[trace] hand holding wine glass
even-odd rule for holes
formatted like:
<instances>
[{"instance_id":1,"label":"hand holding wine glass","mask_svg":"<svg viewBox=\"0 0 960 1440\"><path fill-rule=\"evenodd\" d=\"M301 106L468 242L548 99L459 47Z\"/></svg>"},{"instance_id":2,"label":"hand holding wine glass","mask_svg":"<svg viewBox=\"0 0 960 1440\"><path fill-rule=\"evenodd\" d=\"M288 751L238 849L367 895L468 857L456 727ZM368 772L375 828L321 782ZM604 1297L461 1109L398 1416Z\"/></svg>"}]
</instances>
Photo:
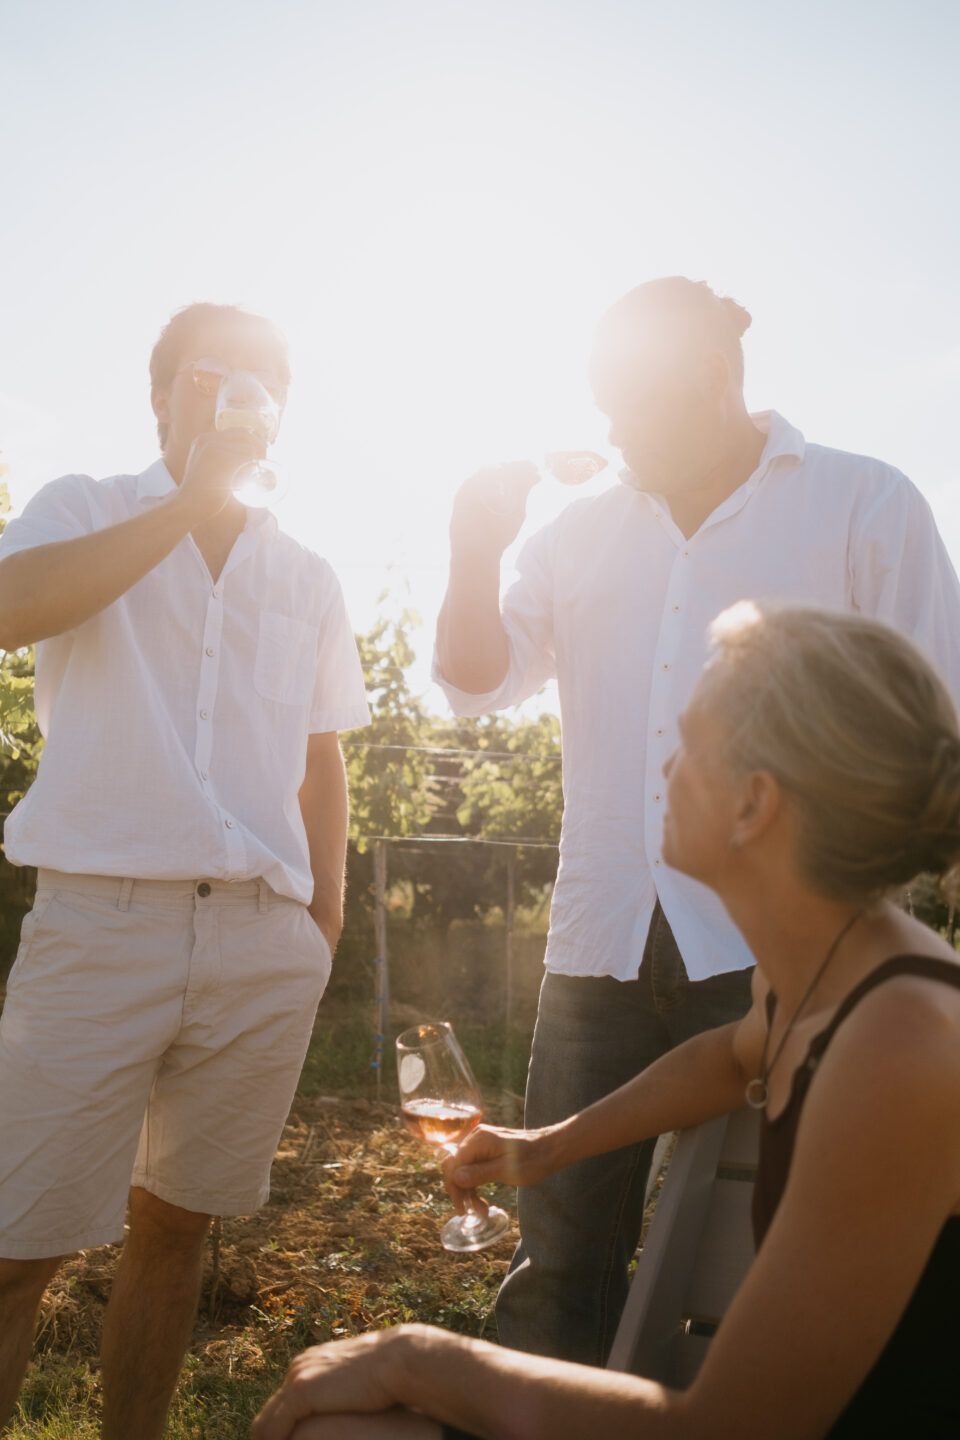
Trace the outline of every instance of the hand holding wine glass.
<instances>
[{"instance_id":1,"label":"hand holding wine glass","mask_svg":"<svg viewBox=\"0 0 960 1440\"><path fill-rule=\"evenodd\" d=\"M528 493L540 478L536 466L525 460L482 467L461 484L455 497L450 530L451 546L454 552L473 551L489 552L498 556L514 542L524 522Z\"/></svg>"},{"instance_id":2,"label":"hand holding wine glass","mask_svg":"<svg viewBox=\"0 0 960 1440\"><path fill-rule=\"evenodd\" d=\"M484 1112L480 1090L451 1026L445 1022L416 1026L403 1032L396 1041L401 1114L407 1127L418 1138L454 1155L461 1140L479 1125ZM502 1209L486 1205L470 1192L462 1197L465 1214L455 1216L441 1228L443 1248L454 1251L474 1251L487 1247L509 1227L509 1218Z\"/></svg>"},{"instance_id":3,"label":"hand holding wine glass","mask_svg":"<svg viewBox=\"0 0 960 1440\"><path fill-rule=\"evenodd\" d=\"M218 389L214 423L220 433L246 432L257 437L266 445L272 444L278 435L281 414L279 404L255 375L240 370L225 374ZM261 458L240 466L235 473L231 487L235 497L248 507L259 508L270 505L281 497L281 478L276 466L265 459Z\"/></svg>"},{"instance_id":4,"label":"hand holding wine glass","mask_svg":"<svg viewBox=\"0 0 960 1440\"><path fill-rule=\"evenodd\" d=\"M502 553L516 538L524 521L528 494L541 477L541 469L559 483L569 487L580 486L592 480L606 468L608 461L603 455L591 450L555 450L545 452L539 465L531 460L519 460L485 467L471 475L460 488L455 501L451 530L452 546L473 548L480 544Z\"/></svg>"},{"instance_id":5,"label":"hand holding wine glass","mask_svg":"<svg viewBox=\"0 0 960 1440\"><path fill-rule=\"evenodd\" d=\"M562 1166L558 1132L564 1128L563 1123L538 1129L518 1129L482 1125L463 1137L458 1146L442 1163L445 1187L457 1209L462 1209L465 1197L478 1185L500 1183L518 1187L539 1184Z\"/></svg>"}]
</instances>

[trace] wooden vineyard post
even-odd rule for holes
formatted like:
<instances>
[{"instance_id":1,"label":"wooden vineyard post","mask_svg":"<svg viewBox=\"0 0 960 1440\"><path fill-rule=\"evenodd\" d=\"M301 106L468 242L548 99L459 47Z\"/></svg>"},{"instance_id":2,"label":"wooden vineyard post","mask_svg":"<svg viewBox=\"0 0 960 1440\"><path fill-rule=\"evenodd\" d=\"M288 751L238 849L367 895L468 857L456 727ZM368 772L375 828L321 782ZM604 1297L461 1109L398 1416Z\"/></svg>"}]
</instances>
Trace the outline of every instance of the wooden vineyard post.
<instances>
[{"instance_id":1,"label":"wooden vineyard post","mask_svg":"<svg viewBox=\"0 0 960 1440\"><path fill-rule=\"evenodd\" d=\"M386 890L387 886L387 845L385 840L376 840L373 855L375 902L374 922L376 955L375 1006L375 1060L376 1086L378 1100L382 1097L383 1052L389 1025L389 976L387 938Z\"/></svg>"},{"instance_id":2,"label":"wooden vineyard post","mask_svg":"<svg viewBox=\"0 0 960 1440\"><path fill-rule=\"evenodd\" d=\"M508 854L506 875L507 883L505 918L505 982L506 986L505 1009L505 1023L508 1039L513 1020L514 943L516 895L516 850L512 847Z\"/></svg>"}]
</instances>

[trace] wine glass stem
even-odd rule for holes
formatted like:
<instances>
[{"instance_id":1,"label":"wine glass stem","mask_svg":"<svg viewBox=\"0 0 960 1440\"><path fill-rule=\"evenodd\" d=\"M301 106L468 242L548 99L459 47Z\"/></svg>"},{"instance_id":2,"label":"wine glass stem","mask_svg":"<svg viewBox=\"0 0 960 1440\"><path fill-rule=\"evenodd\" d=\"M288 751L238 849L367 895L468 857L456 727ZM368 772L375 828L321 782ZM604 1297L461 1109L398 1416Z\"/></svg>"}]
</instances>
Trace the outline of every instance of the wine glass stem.
<instances>
[{"instance_id":1,"label":"wine glass stem","mask_svg":"<svg viewBox=\"0 0 960 1440\"><path fill-rule=\"evenodd\" d=\"M465 1217L463 1223L465 1227L476 1228L482 1224L484 1216L477 1204L474 1192L467 1192L464 1197L464 1203ZM459 1142L454 1141L444 1143L441 1147L449 1155L455 1154L459 1148Z\"/></svg>"},{"instance_id":2,"label":"wine glass stem","mask_svg":"<svg viewBox=\"0 0 960 1440\"><path fill-rule=\"evenodd\" d=\"M483 1220L483 1216L476 1204L475 1199L472 1192L464 1198L464 1205L466 1216L464 1223L465 1228L475 1228L481 1224Z\"/></svg>"}]
</instances>

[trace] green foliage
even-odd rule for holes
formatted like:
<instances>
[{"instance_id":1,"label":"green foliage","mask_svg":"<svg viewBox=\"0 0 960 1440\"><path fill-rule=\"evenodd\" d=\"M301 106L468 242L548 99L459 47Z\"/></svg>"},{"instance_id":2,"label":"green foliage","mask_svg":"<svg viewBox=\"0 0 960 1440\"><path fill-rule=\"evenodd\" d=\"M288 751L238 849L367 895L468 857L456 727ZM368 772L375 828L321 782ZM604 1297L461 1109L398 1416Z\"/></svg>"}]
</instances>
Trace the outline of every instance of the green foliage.
<instances>
[{"instance_id":1,"label":"green foliage","mask_svg":"<svg viewBox=\"0 0 960 1440\"><path fill-rule=\"evenodd\" d=\"M501 868L508 856L515 855L518 902L528 904L539 898L556 874L557 852L551 847L559 841L563 809L562 771L560 761L560 724L557 716L546 714L530 720L513 720L496 715L474 723L475 747L495 753L488 759L478 755L465 759L458 821L466 832L480 837L545 842L552 848L521 845L516 851L501 850ZM507 753L517 759L496 758Z\"/></svg>"},{"instance_id":2,"label":"green foliage","mask_svg":"<svg viewBox=\"0 0 960 1440\"><path fill-rule=\"evenodd\" d=\"M542 906L554 876L562 803L558 721L551 715L528 721L499 716L475 720L439 720L425 713L420 699L410 693L407 678L414 656L412 632L417 620L409 609L392 610L358 640L373 718L372 727L345 741L352 810L348 892L351 898L343 950L368 953L373 874L366 845L374 836L461 836L478 840L526 838L546 842L546 848L524 847L516 854L517 902ZM409 920L448 927L454 920L477 920L504 906L507 864L514 850L486 845L439 843L389 847L390 911Z\"/></svg>"},{"instance_id":3,"label":"green foliage","mask_svg":"<svg viewBox=\"0 0 960 1440\"><path fill-rule=\"evenodd\" d=\"M559 762L560 728L558 717L547 714L532 720L509 720L497 714L474 723L473 745L477 750L494 752L492 759L479 754L463 760L462 800L457 817L466 832L484 837L558 842L563 806L561 766Z\"/></svg>"},{"instance_id":4,"label":"green foliage","mask_svg":"<svg viewBox=\"0 0 960 1440\"><path fill-rule=\"evenodd\" d=\"M379 835L406 835L419 833L429 820L433 802L425 755L409 748L382 750L378 746L411 747L422 745L426 719L420 699L410 692L407 675L415 655L409 633L418 618L409 608L396 613L385 613L368 632L357 637L373 723L346 748L351 804L351 839L361 854L366 851L370 838ZM380 603L384 605L388 597L381 594Z\"/></svg>"}]
</instances>

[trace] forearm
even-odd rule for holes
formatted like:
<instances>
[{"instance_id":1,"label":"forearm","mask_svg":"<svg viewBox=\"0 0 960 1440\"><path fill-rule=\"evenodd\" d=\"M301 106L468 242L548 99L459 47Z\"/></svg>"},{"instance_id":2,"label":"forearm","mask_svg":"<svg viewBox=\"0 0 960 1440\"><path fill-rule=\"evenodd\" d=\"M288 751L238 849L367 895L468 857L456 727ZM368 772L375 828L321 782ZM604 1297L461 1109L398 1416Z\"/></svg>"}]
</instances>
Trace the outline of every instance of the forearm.
<instances>
[{"instance_id":1,"label":"forearm","mask_svg":"<svg viewBox=\"0 0 960 1440\"><path fill-rule=\"evenodd\" d=\"M348 798L346 772L337 736L311 736L311 754L299 798L308 843L314 887L310 911L334 949L342 927L344 878L348 827Z\"/></svg>"},{"instance_id":2,"label":"forearm","mask_svg":"<svg viewBox=\"0 0 960 1440\"><path fill-rule=\"evenodd\" d=\"M411 1327L396 1337L395 1390L400 1402L446 1424L454 1425L485 1440L536 1440L545 1435L554 1440L595 1440L596 1435L654 1440L694 1439L683 1423L684 1397L653 1382L623 1374L522 1353L423 1327Z\"/></svg>"},{"instance_id":3,"label":"forearm","mask_svg":"<svg viewBox=\"0 0 960 1440\"><path fill-rule=\"evenodd\" d=\"M669 1052L625 1085L558 1126L550 1138L553 1168L560 1168L579 1160L678 1129L685 1129L736 1109L743 1103L745 1079L735 1056L733 1043L739 1022L703 1032Z\"/></svg>"},{"instance_id":4,"label":"forearm","mask_svg":"<svg viewBox=\"0 0 960 1440\"><path fill-rule=\"evenodd\" d=\"M191 508L175 494L131 519L74 539L40 546L8 556L0 562L0 647L13 650L74 628L114 602L170 553L191 529L195 517Z\"/></svg>"},{"instance_id":5,"label":"forearm","mask_svg":"<svg viewBox=\"0 0 960 1440\"><path fill-rule=\"evenodd\" d=\"M443 676L454 686L470 694L483 694L496 689L506 676L509 662L509 650L500 612L500 553L484 550L476 553L457 553L452 554L448 588L438 622L437 637L438 655Z\"/></svg>"}]
</instances>

